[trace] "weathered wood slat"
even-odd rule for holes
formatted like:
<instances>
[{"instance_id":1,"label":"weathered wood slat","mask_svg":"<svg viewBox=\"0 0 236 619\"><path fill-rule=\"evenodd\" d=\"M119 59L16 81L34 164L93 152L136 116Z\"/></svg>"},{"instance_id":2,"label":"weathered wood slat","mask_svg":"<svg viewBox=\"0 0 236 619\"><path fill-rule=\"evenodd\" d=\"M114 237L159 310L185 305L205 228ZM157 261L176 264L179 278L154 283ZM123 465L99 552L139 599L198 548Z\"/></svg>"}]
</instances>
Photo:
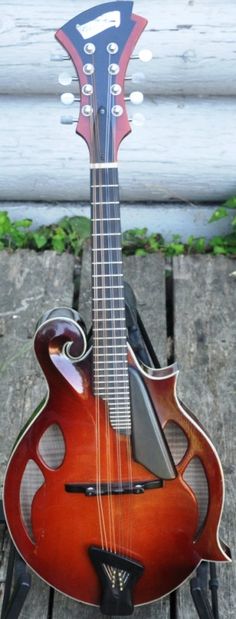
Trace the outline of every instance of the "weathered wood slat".
<instances>
[{"instance_id":1,"label":"weathered wood slat","mask_svg":"<svg viewBox=\"0 0 236 619\"><path fill-rule=\"evenodd\" d=\"M235 73L235 36L236 8L233 0L181 0L177 3L173 0L161 0L157 3L143 0L135 0L135 12L149 18L149 24L136 49L147 47L153 49L154 57L153 62L143 68L141 63L134 61L129 68L130 72L144 70L146 78L143 88L148 94L226 94L236 94ZM50 63L50 55L60 49L54 38L55 30L75 15L76 11L80 12L97 3L92 0L81 0L78 7L73 1L53 0L49 3L43 0L37 6L33 0L24 1L19 4L18 0L3 0L1 7L1 42L2 48L0 93L53 93L61 92L56 80L61 67L71 67L70 63Z\"/></svg>"},{"instance_id":2,"label":"weathered wood slat","mask_svg":"<svg viewBox=\"0 0 236 619\"><path fill-rule=\"evenodd\" d=\"M73 294L73 258L68 255L59 256L53 252L38 253L21 250L11 255L6 252L0 252L0 365L1 387L0 436L0 483L2 484L3 476L10 452L20 430L41 400L46 391L46 385L39 367L34 356L32 346L32 338L37 321L43 312L56 305L71 305ZM48 586L35 576L33 580L32 588L21 615L22 619L46 619L48 606Z\"/></svg>"},{"instance_id":3,"label":"weathered wood slat","mask_svg":"<svg viewBox=\"0 0 236 619\"><path fill-rule=\"evenodd\" d=\"M190 405L209 431L222 459L226 482L226 502L222 526L222 536L233 548L235 540L234 517L234 492L235 484L233 464L235 451L234 414L235 401L234 378L235 356L234 344L235 336L235 261L226 258L192 257L174 258L175 353L182 366L179 383L179 395ZM6 252L0 253L0 285L1 289L0 314L1 400L7 403L2 407L1 432L1 466L3 471L10 449L21 426L45 392L45 385L40 371L30 352L31 346L29 340L32 336L36 320L42 311L57 304L71 304L73 292L73 258L69 256L58 256L50 252L39 254L32 252L20 251L10 257ZM164 267L162 258L153 255L148 257L127 259L126 278L130 278L138 297L139 308L149 332L156 332L159 340L158 350L165 350L164 281ZM34 576L32 589L22 613L23 619L47 619L48 587L38 578ZM234 567L229 565L221 567L220 594L220 612L224 619L234 617L235 601ZM54 616L58 619L80 616L85 619L94 619L100 615L98 610L77 603L56 593L54 607ZM136 610L134 615L135 619L168 619L168 600ZM193 608L187 583L180 591L180 617L195 619L196 613ZM81 287L81 310L86 314L88 310L88 284L90 280L88 259L83 267Z\"/></svg>"},{"instance_id":4,"label":"weathered wood slat","mask_svg":"<svg viewBox=\"0 0 236 619\"><path fill-rule=\"evenodd\" d=\"M45 393L46 387L41 371L35 360L32 348L32 339L37 321L45 310L55 306L71 305L73 296L73 258L67 254L60 256L53 252L46 252L39 254L25 250L19 250L10 256L6 251L0 253L0 287L1 291L0 304L0 345L1 401L5 403L1 410L0 438L5 450L1 452L0 461L1 481L5 466L13 444L20 429L38 404Z\"/></svg>"},{"instance_id":5,"label":"weathered wood slat","mask_svg":"<svg viewBox=\"0 0 236 619\"><path fill-rule=\"evenodd\" d=\"M175 322L174 336L176 357L181 364L178 392L181 397L190 407L209 432L221 458L225 476L226 497L220 533L222 538L230 545L233 556L235 556L236 533L235 528L235 455L236 451L235 432L235 366L236 362L235 347L236 326L235 321L235 300L236 294L235 261L222 257L213 258L205 256L174 258ZM224 619L228 619L234 616L236 604L236 573L235 564L218 566L220 577L220 592L219 613ZM195 615L188 612L181 615L194 619ZM181 596L185 608L185 596L182 588Z\"/></svg>"},{"instance_id":6,"label":"weathered wood slat","mask_svg":"<svg viewBox=\"0 0 236 619\"><path fill-rule=\"evenodd\" d=\"M235 192L236 128L236 99L228 97L207 99L177 98L147 100L143 108L146 121L144 128L136 127L122 145L120 151L120 178L122 190L122 200L133 201L135 186L135 201L182 201L186 200L209 201L222 200ZM74 126L60 125L61 105L54 97L31 98L21 97L16 99L9 97L2 97L0 101L0 126L2 145L2 153L0 190L2 200L60 200L88 200L88 150L83 140L76 135ZM72 114L76 117L79 112L75 110Z\"/></svg>"}]
</instances>

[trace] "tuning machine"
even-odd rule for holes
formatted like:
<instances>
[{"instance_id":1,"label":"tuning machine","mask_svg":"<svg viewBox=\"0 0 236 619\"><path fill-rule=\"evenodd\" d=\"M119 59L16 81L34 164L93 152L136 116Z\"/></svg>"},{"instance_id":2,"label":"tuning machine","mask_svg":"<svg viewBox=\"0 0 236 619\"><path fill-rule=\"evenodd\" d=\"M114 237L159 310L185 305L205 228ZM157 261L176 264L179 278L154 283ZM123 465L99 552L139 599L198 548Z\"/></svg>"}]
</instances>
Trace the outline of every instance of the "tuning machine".
<instances>
[{"instance_id":1,"label":"tuning machine","mask_svg":"<svg viewBox=\"0 0 236 619\"><path fill-rule=\"evenodd\" d=\"M64 55L56 53L52 53L50 59L51 61L55 61L58 62L70 60L70 59L69 55Z\"/></svg>"},{"instance_id":2,"label":"tuning machine","mask_svg":"<svg viewBox=\"0 0 236 619\"><path fill-rule=\"evenodd\" d=\"M69 73L65 72L61 72L58 77L58 81L61 85L66 86L70 85L73 81L77 82L79 81L78 77L74 76L71 76Z\"/></svg>"},{"instance_id":3,"label":"tuning machine","mask_svg":"<svg viewBox=\"0 0 236 619\"><path fill-rule=\"evenodd\" d=\"M79 97L75 97L72 93L68 92L66 92L62 94L60 98L62 103L67 106L72 104L75 102L80 102L80 98Z\"/></svg>"},{"instance_id":4,"label":"tuning machine","mask_svg":"<svg viewBox=\"0 0 236 619\"><path fill-rule=\"evenodd\" d=\"M140 91L132 91L129 96L125 97L125 100L130 102L135 105L139 105L143 103L144 97L143 93Z\"/></svg>"},{"instance_id":5,"label":"tuning machine","mask_svg":"<svg viewBox=\"0 0 236 619\"><path fill-rule=\"evenodd\" d=\"M64 125L71 125L78 122L78 119L76 119L71 116L62 115L60 119L60 123Z\"/></svg>"},{"instance_id":6,"label":"tuning machine","mask_svg":"<svg viewBox=\"0 0 236 619\"><path fill-rule=\"evenodd\" d=\"M139 53L131 56L131 60L140 60L145 63L151 61L153 57L152 51L148 49L141 49Z\"/></svg>"}]
</instances>

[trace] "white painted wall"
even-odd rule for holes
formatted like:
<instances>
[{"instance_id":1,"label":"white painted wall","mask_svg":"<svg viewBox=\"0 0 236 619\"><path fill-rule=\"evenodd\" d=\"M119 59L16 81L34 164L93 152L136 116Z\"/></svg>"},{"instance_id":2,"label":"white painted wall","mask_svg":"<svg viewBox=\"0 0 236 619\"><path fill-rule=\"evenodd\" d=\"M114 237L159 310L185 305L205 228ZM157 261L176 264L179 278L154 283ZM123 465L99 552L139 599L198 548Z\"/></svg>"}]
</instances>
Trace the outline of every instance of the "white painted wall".
<instances>
[{"instance_id":1,"label":"white painted wall","mask_svg":"<svg viewBox=\"0 0 236 619\"><path fill-rule=\"evenodd\" d=\"M168 237L172 233L208 235L208 230L221 233L227 222L223 221L210 227L206 224L211 209L206 203L218 203L236 193L235 165L236 157L236 82L235 78L236 58L236 3L231 0L134 0L134 11L149 18L149 24L137 47L137 51L143 47L152 48L154 59L149 65L143 65L138 61L130 61L128 74L144 70L146 78L142 86L146 97L142 112L147 117L144 126L135 130L124 142L120 151L120 170L121 200L127 204L123 209L123 227L133 227L134 217L137 226L147 225L150 230L155 230L157 218L161 232ZM60 126L59 119L64 110L59 101L59 94L64 90L57 82L58 73L63 69L73 70L71 63L50 62L50 55L61 50L54 38L54 31L78 12L93 6L96 0L49 0L21 0L2 0L0 18L1 49L0 66L0 201L0 209L8 208L11 213L23 216L30 211L38 224L64 212L64 204L70 202L66 209L74 213L75 205L89 199L88 153L86 147L74 132L74 126ZM75 105L72 115L78 116L79 110ZM127 82L127 94L132 86ZM59 206L49 205L59 200ZM132 206L137 201L143 205Z\"/></svg>"}]
</instances>

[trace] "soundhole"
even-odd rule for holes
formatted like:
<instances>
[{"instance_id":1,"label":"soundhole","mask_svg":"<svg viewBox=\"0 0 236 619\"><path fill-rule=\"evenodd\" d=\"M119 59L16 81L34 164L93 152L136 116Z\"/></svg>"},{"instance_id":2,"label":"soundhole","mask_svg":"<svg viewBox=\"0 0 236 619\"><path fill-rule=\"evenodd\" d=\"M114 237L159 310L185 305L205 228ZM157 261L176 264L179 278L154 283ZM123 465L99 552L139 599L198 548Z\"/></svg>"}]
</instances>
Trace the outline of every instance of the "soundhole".
<instances>
[{"instance_id":1,"label":"soundhole","mask_svg":"<svg viewBox=\"0 0 236 619\"><path fill-rule=\"evenodd\" d=\"M27 532L31 540L35 543L32 525L31 511L33 499L36 493L41 486L44 482L44 477L39 467L33 460L29 460L26 466L22 477L20 489L20 500L21 516Z\"/></svg>"},{"instance_id":2,"label":"soundhole","mask_svg":"<svg viewBox=\"0 0 236 619\"><path fill-rule=\"evenodd\" d=\"M41 437L38 446L38 450L41 458L46 465L51 468L55 470L61 465L64 459L65 455L65 443L63 435L61 430L58 424L51 424L47 429Z\"/></svg>"},{"instance_id":3,"label":"soundhole","mask_svg":"<svg viewBox=\"0 0 236 619\"><path fill-rule=\"evenodd\" d=\"M166 425L164 429L165 438L166 438L172 457L176 466L179 464L183 458L188 448L188 440L184 432L177 423L169 421Z\"/></svg>"},{"instance_id":4,"label":"soundhole","mask_svg":"<svg viewBox=\"0 0 236 619\"><path fill-rule=\"evenodd\" d=\"M183 478L185 482L189 485L195 495L198 505L199 513L198 526L196 531L195 538L197 538L201 531L204 525L205 520L207 515L209 500L209 494L208 483L204 468L201 461L197 456L191 460L184 473Z\"/></svg>"}]
</instances>

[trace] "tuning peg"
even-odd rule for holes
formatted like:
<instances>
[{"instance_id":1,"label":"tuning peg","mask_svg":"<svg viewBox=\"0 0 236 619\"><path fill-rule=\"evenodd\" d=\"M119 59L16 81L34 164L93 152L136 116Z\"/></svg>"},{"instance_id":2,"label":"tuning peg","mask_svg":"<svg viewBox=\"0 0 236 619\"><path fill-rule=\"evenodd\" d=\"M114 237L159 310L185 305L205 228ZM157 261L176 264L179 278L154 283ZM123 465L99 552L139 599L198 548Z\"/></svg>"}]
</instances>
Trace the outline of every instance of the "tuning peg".
<instances>
[{"instance_id":1,"label":"tuning peg","mask_svg":"<svg viewBox=\"0 0 236 619\"><path fill-rule=\"evenodd\" d=\"M61 72L58 77L58 81L61 85L65 86L69 85L74 81L78 81L78 79L76 76L72 76L69 74L65 72Z\"/></svg>"},{"instance_id":2,"label":"tuning peg","mask_svg":"<svg viewBox=\"0 0 236 619\"><path fill-rule=\"evenodd\" d=\"M134 105L138 105L143 103L144 97L143 93L139 91L134 91L132 92L131 92L130 96L126 97L125 98L126 101L131 101Z\"/></svg>"},{"instance_id":3,"label":"tuning peg","mask_svg":"<svg viewBox=\"0 0 236 619\"><path fill-rule=\"evenodd\" d=\"M143 62L148 62L152 59L153 55L151 50L147 49L143 49L136 55L131 56L131 58L132 60L137 59L141 60Z\"/></svg>"},{"instance_id":4,"label":"tuning peg","mask_svg":"<svg viewBox=\"0 0 236 619\"><path fill-rule=\"evenodd\" d=\"M75 102L79 102L80 100L80 98L75 97L72 93L66 92L62 94L60 98L61 98L61 102L65 105L70 105L74 103Z\"/></svg>"},{"instance_id":5,"label":"tuning peg","mask_svg":"<svg viewBox=\"0 0 236 619\"><path fill-rule=\"evenodd\" d=\"M51 54L51 58L50 56L51 61L58 61L58 62L66 60L70 60L70 59L69 55L63 55L55 53Z\"/></svg>"},{"instance_id":6,"label":"tuning peg","mask_svg":"<svg viewBox=\"0 0 236 619\"><path fill-rule=\"evenodd\" d=\"M60 123L64 125L69 125L75 123L79 122L78 121L78 119L75 119L71 116L61 116Z\"/></svg>"}]
</instances>

